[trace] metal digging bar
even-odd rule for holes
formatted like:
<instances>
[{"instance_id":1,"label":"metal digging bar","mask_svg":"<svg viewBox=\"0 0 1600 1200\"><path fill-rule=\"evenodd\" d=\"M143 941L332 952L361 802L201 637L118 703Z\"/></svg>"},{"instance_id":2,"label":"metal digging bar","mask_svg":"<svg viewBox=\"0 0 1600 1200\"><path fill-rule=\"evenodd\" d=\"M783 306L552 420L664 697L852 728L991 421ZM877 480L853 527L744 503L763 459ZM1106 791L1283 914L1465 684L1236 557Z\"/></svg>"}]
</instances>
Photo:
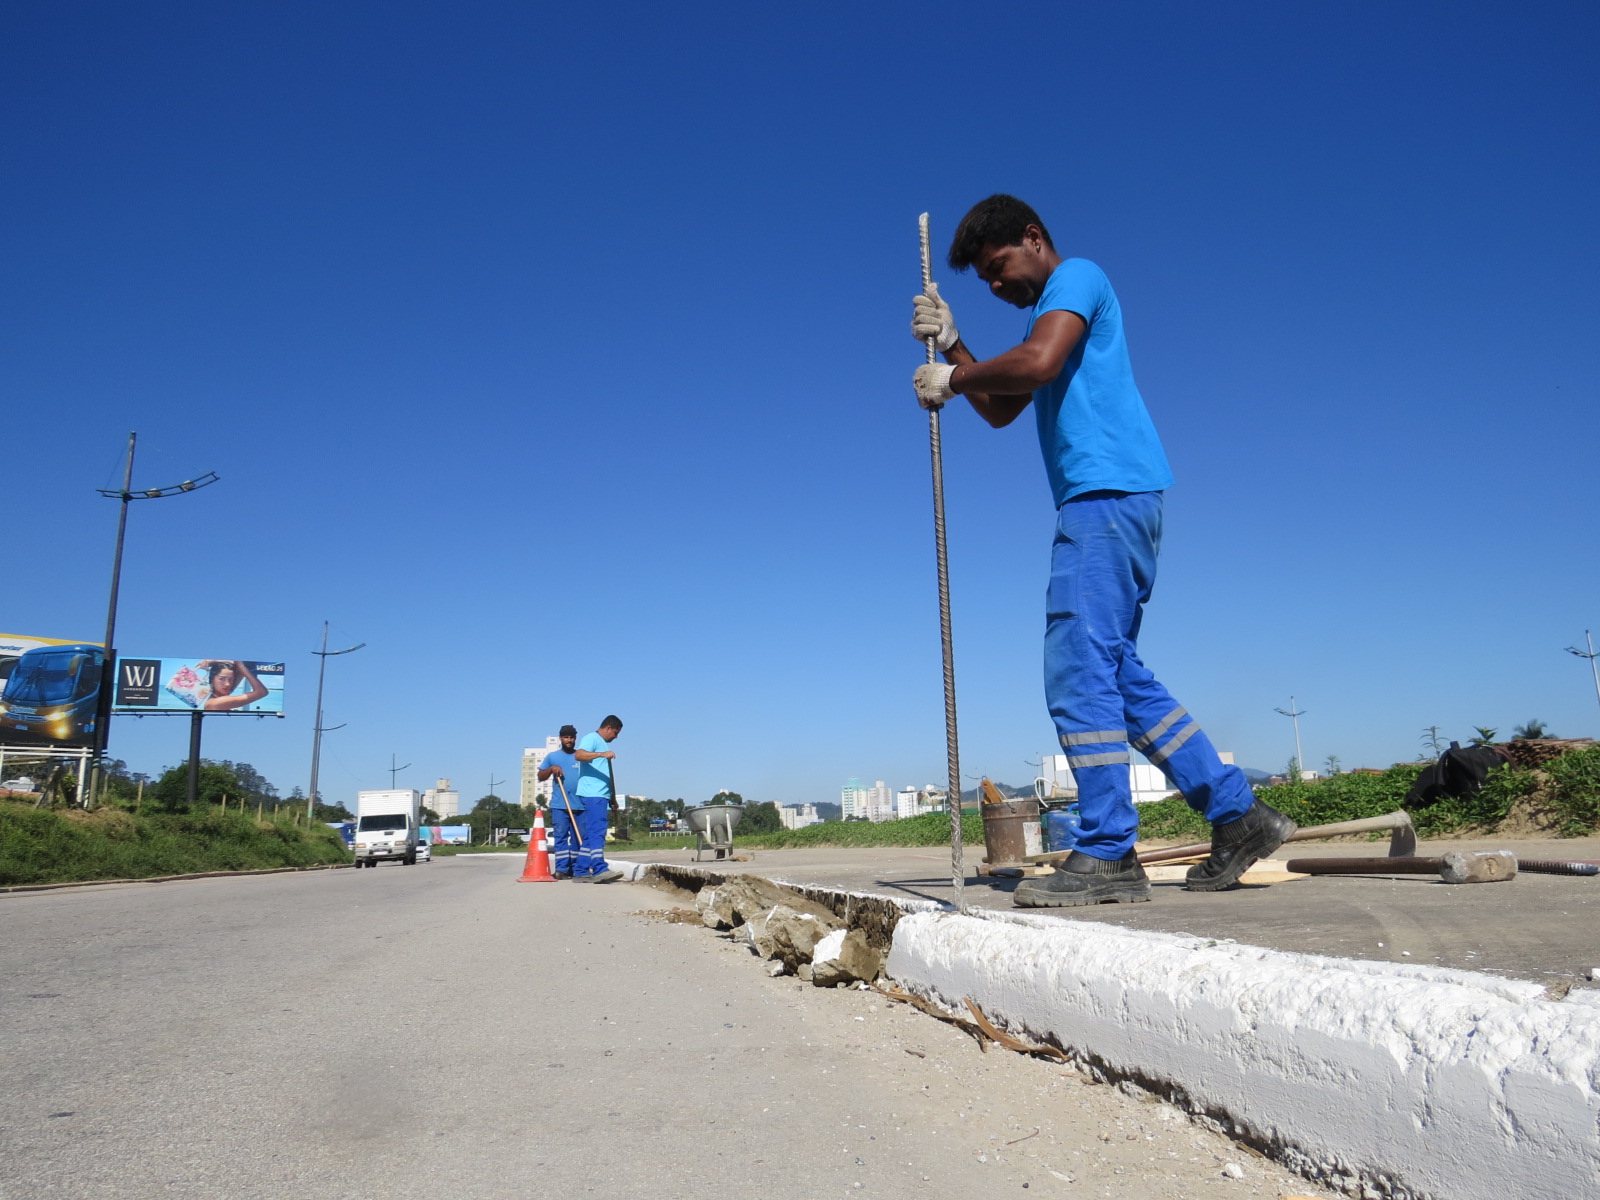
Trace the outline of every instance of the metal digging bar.
<instances>
[{"instance_id":1,"label":"metal digging bar","mask_svg":"<svg viewBox=\"0 0 1600 1200\"><path fill-rule=\"evenodd\" d=\"M947 786L947 803L951 824L952 901L957 911L964 912L964 866L956 701L947 558L940 416L940 407L928 409L937 565L938 595L942 652L948 775ZM929 224L929 214L919 215L919 233L923 289L932 282ZM935 339L931 337L927 341L927 362L932 365L937 359Z\"/></svg>"}]
</instances>

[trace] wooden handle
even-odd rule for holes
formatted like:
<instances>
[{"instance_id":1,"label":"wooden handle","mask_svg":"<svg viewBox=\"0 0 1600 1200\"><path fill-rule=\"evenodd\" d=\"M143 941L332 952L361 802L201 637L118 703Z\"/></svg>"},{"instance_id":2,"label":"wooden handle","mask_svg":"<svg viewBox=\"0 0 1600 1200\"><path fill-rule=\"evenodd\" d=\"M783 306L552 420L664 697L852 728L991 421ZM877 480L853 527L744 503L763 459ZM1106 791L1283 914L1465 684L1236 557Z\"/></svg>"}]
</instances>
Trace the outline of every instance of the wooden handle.
<instances>
[{"instance_id":1,"label":"wooden handle","mask_svg":"<svg viewBox=\"0 0 1600 1200\"><path fill-rule=\"evenodd\" d=\"M1300 841L1392 830L1410 825L1410 815L1401 810L1379 816L1302 828L1289 836L1285 841ZM1172 861L1209 853L1210 842L1151 850L1140 853L1138 859L1143 864L1148 864ZM1053 861L1053 859L1041 859L1037 861Z\"/></svg>"}]
</instances>

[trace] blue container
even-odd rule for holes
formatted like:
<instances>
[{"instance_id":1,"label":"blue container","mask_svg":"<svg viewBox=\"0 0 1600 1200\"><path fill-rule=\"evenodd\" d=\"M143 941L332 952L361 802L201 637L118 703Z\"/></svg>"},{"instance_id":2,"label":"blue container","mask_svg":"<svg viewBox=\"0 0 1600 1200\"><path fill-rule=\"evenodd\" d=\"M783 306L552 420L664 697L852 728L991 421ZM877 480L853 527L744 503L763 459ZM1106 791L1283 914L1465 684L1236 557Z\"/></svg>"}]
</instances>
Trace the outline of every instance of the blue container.
<instances>
[{"instance_id":1,"label":"blue container","mask_svg":"<svg viewBox=\"0 0 1600 1200\"><path fill-rule=\"evenodd\" d=\"M1043 816L1043 828L1046 852L1064 851L1073 849L1081 836L1081 825L1076 801L1064 803L1046 804Z\"/></svg>"}]
</instances>

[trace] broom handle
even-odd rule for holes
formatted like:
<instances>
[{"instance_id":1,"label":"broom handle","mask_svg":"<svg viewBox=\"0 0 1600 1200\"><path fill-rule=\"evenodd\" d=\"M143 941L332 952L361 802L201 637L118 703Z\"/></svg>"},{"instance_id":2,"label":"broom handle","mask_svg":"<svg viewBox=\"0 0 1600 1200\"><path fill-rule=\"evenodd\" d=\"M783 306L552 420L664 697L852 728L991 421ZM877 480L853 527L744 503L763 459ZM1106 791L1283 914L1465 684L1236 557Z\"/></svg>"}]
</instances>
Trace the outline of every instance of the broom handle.
<instances>
[{"instance_id":1,"label":"broom handle","mask_svg":"<svg viewBox=\"0 0 1600 1200\"><path fill-rule=\"evenodd\" d=\"M569 821L570 826L580 848L584 845L581 832L576 821L561 776L556 776L555 781L560 791Z\"/></svg>"},{"instance_id":2,"label":"broom handle","mask_svg":"<svg viewBox=\"0 0 1600 1200\"><path fill-rule=\"evenodd\" d=\"M928 411L937 563L938 594L942 653L948 776L947 783L947 802L951 823L951 859L953 903L957 911L965 912L962 821L956 702L946 537L940 410L934 407ZM922 282L925 289L932 281L929 224L928 213L919 215L919 231ZM926 343L927 363L934 364L937 360L935 338L929 337Z\"/></svg>"}]
</instances>

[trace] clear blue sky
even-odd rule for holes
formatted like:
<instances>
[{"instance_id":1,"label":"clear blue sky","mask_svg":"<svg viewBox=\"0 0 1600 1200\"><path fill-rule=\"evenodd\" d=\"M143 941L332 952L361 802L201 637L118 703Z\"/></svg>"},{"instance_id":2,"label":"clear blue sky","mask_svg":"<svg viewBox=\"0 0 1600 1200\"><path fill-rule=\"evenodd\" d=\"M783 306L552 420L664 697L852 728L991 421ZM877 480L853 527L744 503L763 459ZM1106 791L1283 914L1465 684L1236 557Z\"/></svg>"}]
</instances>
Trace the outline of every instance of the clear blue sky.
<instances>
[{"instance_id":1,"label":"clear blue sky","mask_svg":"<svg viewBox=\"0 0 1600 1200\"><path fill-rule=\"evenodd\" d=\"M9 548L0 630L99 639L116 510L93 489L113 485L127 431L140 431L139 486L220 471L221 485L133 509L119 640L125 653L287 659L288 719L208 721L206 754L251 761L284 791L307 780L317 635L369 647L330 664L325 795L385 784L392 751L417 787L449 775L471 801L559 725L624 716L617 777L625 791L699 799L724 786L779 803L834 798L846 777L902 784L943 779L943 734L926 435L908 380L922 354L906 330L917 279L916 214L929 209L940 248L970 203L1004 189L1039 208L1064 252L1097 260L1121 293L1137 377L1175 466L1161 579L1146 620L1145 659L1241 764L1279 769L1293 751L1287 698L1301 704L1307 763L1381 764L1415 757L1424 725L1457 737L1542 716L1561 735L1600 734L1587 665L1562 652L1600 624L1596 540L1600 146L1593 4L648 5L60 3L14 8L3 44L3 388ZM1052 737L1041 694L1038 646L1052 512L1030 420L998 433L952 407L944 424L964 770L1021 782ZM939 272L969 344L993 354L1018 340L1022 318L967 278ZM183 758L183 722L117 719L112 750L150 772Z\"/></svg>"}]
</instances>

